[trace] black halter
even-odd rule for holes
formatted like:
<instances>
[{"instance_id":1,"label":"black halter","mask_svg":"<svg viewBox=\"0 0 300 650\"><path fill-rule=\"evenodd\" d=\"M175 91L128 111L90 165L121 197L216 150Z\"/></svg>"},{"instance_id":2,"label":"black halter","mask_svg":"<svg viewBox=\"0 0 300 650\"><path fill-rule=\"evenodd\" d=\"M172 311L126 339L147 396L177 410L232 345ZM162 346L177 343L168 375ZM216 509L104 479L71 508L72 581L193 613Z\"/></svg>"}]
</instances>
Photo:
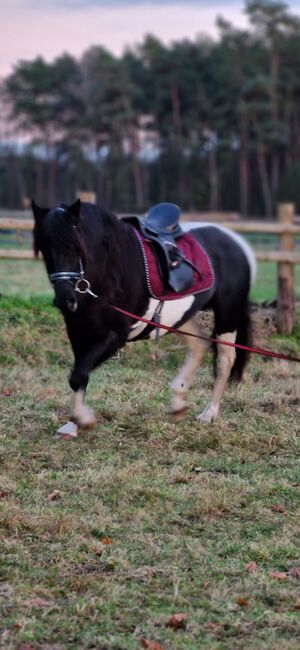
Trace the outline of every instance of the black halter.
<instances>
[{"instance_id":1,"label":"black halter","mask_svg":"<svg viewBox=\"0 0 300 650\"><path fill-rule=\"evenodd\" d=\"M83 294L87 293L96 298L100 297L91 291L90 284L88 280L84 277L84 273L85 274L81 257L79 257L79 271L75 272L68 271L56 272L48 274L49 279L53 286L60 281L66 281L73 285L73 283L76 279L75 287L74 288L76 292ZM63 206L59 206L56 210L63 212L68 212ZM75 229L77 227L73 226Z\"/></svg>"},{"instance_id":2,"label":"black halter","mask_svg":"<svg viewBox=\"0 0 300 650\"><path fill-rule=\"evenodd\" d=\"M56 282L62 281L66 281L73 285L73 283L76 279L76 282L74 288L76 292L83 294L87 293L96 298L100 297L91 291L91 290L89 281L84 277L85 272L83 266L82 260L79 256L79 264L80 270L77 272L66 271L50 273L48 276L51 283L52 283L54 287Z\"/></svg>"}]
</instances>

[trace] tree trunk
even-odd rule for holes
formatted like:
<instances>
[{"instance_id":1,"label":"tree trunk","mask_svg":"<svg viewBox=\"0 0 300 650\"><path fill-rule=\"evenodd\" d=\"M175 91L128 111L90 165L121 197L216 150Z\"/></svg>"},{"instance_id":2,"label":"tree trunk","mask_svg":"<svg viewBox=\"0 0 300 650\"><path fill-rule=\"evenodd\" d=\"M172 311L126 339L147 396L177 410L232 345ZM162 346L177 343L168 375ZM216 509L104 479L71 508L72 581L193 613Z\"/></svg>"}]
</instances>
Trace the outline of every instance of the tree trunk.
<instances>
[{"instance_id":1,"label":"tree trunk","mask_svg":"<svg viewBox=\"0 0 300 650\"><path fill-rule=\"evenodd\" d=\"M249 168L247 148L247 134L244 122L241 126L240 141L239 161L240 179L240 212L243 217L246 217L248 213L249 181Z\"/></svg>"},{"instance_id":2,"label":"tree trunk","mask_svg":"<svg viewBox=\"0 0 300 650\"><path fill-rule=\"evenodd\" d=\"M277 151L275 151L272 156L271 163L271 185L273 196L275 196L277 192L279 179L279 156Z\"/></svg>"},{"instance_id":3,"label":"tree trunk","mask_svg":"<svg viewBox=\"0 0 300 650\"><path fill-rule=\"evenodd\" d=\"M97 202L101 205L104 201L104 196L105 174L105 162L101 158L99 151L99 147L97 142L95 145L95 151L97 163L96 164L96 173L95 178Z\"/></svg>"},{"instance_id":4,"label":"tree trunk","mask_svg":"<svg viewBox=\"0 0 300 650\"><path fill-rule=\"evenodd\" d=\"M51 142L50 136L46 134L46 140L47 162L47 203L49 207L54 206L56 200L55 191L56 169L56 160L55 149Z\"/></svg>"},{"instance_id":5,"label":"tree trunk","mask_svg":"<svg viewBox=\"0 0 300 650\"><path fill-rule=\"evenodd\" d=\"M278 122L278 94L277 90L278 80L279 58L279 54L277 48L273 45L271 56L271 77L270 82L271 104L271 109L272 119L274 123Z\"/></svg>"},{"instance_id":6,"label":"tree trunk","mask_svg":"<svg viewBox=\"0 0 300 650\"><path fill-rule=\"evenodd\" d=\"M139 143L137 133L134 124L131 124L129 128L129 134L131 147L132 157L132 164L135 193L136 206L138 210L142 210L144 206L144 193L142 172L140 163L137 156L139 151Z\"/></svg>"},{"instance_id":7,"label":"tree trunk","mask_svg":"<svg viewBox=\"0 0 300 650\"><path fill-rule=\"evenodd\" d=\"M257 156L258 166L261 183L262 193L264 202L265 212L268 218L270 218L272 214L272 197L269 182L267 168L265 150L264 144L259 140L257 143Z\"/></svg>"},{"instance_id":8,"label":"tree trunk","mask_svg":"<svg viewBox=\"0 0 300 650\"><path fill-rule=\"evenodd\" d=\"M273 45L271 55L271 69L270 82L271 104L271 114L273 123L273 127L275 131L275 151L272 156L271 165L271 185L273 196L276 194L278 188L279 176L279 157L277 149L277 136L279 116L278 103L278 93L277 89L278 83L279 55L277 48L274 43Z\"/></svg>"},{"instance_id":9,"label":"tree trunk","mask_svg":"<svg viewBox=\"0 0 300 650\"><path fill-rule=\"evenodd\" d=\"M43 172L43 164L41 160L36 156L35 157L35 194L34 198L37 203L39 203L43 204L46 200L44 195Z\"/></svg>"},{"instance_id":10,"label":"tree trunk","mask_svg":"<svg viewBox=\"0 0 300 650\"><path fill-rule=\"evenodd\" d=\"M209 210L214 211L218 210L219 204L219 199L218 195L219 191L218 174L216 159L216 154L214 146L212 145L208 153L208 162L209 184L210 191L209 204Z\"/></svg>"},{"instance_id":11,"label":"tree trunk","mask_svg":"<svg viewBox=\"0 0 300 650\"><path fill-rule=\"evenodd\" d=\"M300 162L300 125L299 121L295 115L294 122L294 146L293 148L294 152L294 156L295 162Z\"/></svg>"},{"instance_id":12,"label":"tree trunk","mask_svg":"<svg viewBox=\"0 0 300 650\"><path fill-rule=\"evenodd\" d=\"M178 83L176 76L174 74L171 84L171 92L172 114L175 139L175 147L176 151L175 154L178 158L179 174L178 195L180 204L185 203L186 195L186 191L185 168L182 156L183 135L182 132L182 121L180 97Z\"/></svg>"},{"instance_id":13,"label":"tree trunk","mask_svg":"<svg viewBox=\"0 0 300 650\"><path fill-rule=\"evenodd\" d=\"M177 81L174 78L171 83L171 98L172 108L173 124L175 133L176 143L177 148L179 149L181 148L182 134L182 127L181 108L180 103L179 90Z\"/></svg>"}]
</instances>

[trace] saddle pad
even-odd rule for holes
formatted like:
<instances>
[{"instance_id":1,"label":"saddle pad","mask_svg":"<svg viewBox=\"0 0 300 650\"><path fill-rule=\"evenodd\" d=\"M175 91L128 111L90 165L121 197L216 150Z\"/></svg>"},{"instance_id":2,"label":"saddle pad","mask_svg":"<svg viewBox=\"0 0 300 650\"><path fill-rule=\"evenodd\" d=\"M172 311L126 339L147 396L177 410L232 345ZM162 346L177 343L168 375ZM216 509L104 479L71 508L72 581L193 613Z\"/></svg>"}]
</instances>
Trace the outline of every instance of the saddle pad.
<instances>
[{"instance_id":1,"label":"saddle pad","mask_svg":"<svg viewBox=\"0 0 300 650\"><path fill-rule=\"evenodd\" d=\"M162 301L178 299L188 295L195 294L206 291L212 288L215 280L214 273L211 262L207 254L196 240L190 234L186 233L176 240L179 249L188 261L192 262L194 267L193 274L193 281L190 287L181 293L174 292L171 288L166 293L159 271L155 255L150 241L144 238L138 230L134 229L141 248L144 261L146 279L149 292L152 297Z\"/></svg>"}]
</instances>

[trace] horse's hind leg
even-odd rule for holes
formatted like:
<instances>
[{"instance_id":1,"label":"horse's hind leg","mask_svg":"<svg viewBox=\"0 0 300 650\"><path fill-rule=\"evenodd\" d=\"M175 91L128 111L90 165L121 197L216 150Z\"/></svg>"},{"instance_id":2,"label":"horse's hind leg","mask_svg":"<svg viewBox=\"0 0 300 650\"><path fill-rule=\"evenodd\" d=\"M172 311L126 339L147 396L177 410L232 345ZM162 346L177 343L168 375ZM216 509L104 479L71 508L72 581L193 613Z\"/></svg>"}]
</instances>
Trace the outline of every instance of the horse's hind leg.
<instances>
[{"instance_id":1,"label":"horse's hind leg","mask_svg":"<svg viewBox=\"0 0 300 650\"><path fill-rule=\"evenodd\" d=\"M208 343L203 340L188 336L185 337L185 339L188 349L184 364L180 369L174 380L171 382L170 387L172 393L171 398L171 414L178 415L184 411L187 407L186 397L195 375L197 369L208 347ZM183 325L181 329L185 330L194 334L200 335L200 327L197 323L196 319L193 318Z\"/></svg>"},{"instance_id":2,"label":"horse's hind leg","mask_svg":"<svg viewBox=\"0 0 300 650\"><path fill-rule=\"evenodd\" d=\"M218 414L220 401L236 358L236 353L234 348L220 343L217 348L216 378L211 401L207 405L203 412L199 415L197 419L203 422L210 422L216 418ZM231 343L235 343L237 333L235 332L230 332L217 336L219 340L227 341Z\"/></svg>"}]
</instances>

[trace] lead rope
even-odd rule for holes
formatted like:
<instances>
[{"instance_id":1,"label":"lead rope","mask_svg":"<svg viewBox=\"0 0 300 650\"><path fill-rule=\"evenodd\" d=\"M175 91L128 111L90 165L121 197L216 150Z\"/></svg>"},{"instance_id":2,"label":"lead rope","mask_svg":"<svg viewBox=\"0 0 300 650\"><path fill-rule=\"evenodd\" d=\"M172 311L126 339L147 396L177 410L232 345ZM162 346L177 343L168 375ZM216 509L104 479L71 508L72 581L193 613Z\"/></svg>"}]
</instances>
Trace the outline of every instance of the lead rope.
<instances>
[{"instance_id":1,"label":"lead rope","mask_svg":"<svg viewBox=\"0 0 300 650\"><path fill-rule=\"evenodd\" d=\"M261 348L250 347L220 339L205 336L181 330L165 325L160 322L160 314L163 303L160 303L158 307L161 307L158 316L155 311L155 320L152 321L132 313L119 307L110 304L111 308L120 313L135 320L157 328L159 334L159 329L162 329L172 333L188 336L206 341L214 344L223 345L243 350L252 353L273 358L299 363L300 363L300 358L275 352ZM90 288L90 284L84 277L84 271L81 259L80 260L80 272L81 278L76 283L75 290L82 294L87 293L93 297L100 299L100 296L92 292ZM78 286L81 282L85 282L86 286L82 289L78 288ZM157 316L159 321L157 323Z\"/></svg>"},{"instance_id":2,"label":"lead rope","mask_svg":"<svg viewBox=\"0 0 300 650\"><path fill-rule=\"evenodd\" d=\"M162 309L162 302L158 307L154 315L154 320L152 321L127 311L119 307L112 305L109 306L116 311L136 321L142 322L148 325L155 327L158 331L158 340L159 336L159 330L162 329L176 334L189 336L212 343L231 347L260 355L279 359L293 362L300 363L300 358L275 352L261 348L254 348L231 342L192 333L181 330L165 325L160 322L160 313ZM72 283L76 278L75 291L81 294L88 294L97 299L102 298L91 290L90 283L84 276L85 274L81 257L79 257L79 272L58 272L49 274L50 281L54 284L58 281L68 281Z\"/></svg>"}]
</instances>

